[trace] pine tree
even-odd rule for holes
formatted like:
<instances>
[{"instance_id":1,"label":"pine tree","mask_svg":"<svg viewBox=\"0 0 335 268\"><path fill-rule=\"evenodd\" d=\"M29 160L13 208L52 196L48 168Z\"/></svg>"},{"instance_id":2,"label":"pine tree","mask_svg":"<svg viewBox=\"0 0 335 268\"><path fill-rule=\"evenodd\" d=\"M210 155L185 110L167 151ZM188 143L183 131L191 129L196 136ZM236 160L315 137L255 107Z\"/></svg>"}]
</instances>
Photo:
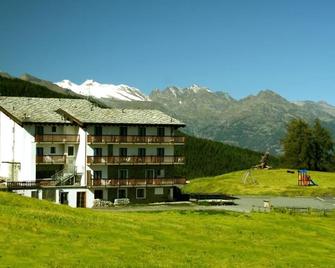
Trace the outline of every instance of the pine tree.
<instances>
[{"instance_id":1,"label":"pine tree","mask_svg":"<svg viewBox=\"0 0 335 268\"><path fill-rule=\"evenodd\" d=\"M334 144L332 141L331 135L329 131L325 128L321 126L320 120L316 119L318 120L315 120L314 125L312 130L313 134L312 148L313 162L313 169L316 170L327 170L332 163L334 159Z\"/></svg>"},{"instance_id":2,"label":"pine tree","mask_svg":"<svg viewBox=\"0 0 335 268\"><path fill-rule=\"evenodd\" d=\"M312 128L306 122L301 119L294 119L287 125L287 134L282 141L284 149L284 161L290 168L306 168L316 170L324 170L331 169L331 165L334 158L334 145L332 141L331 136L328 130L321 126L320 120L316 120Z\"/></svg>"}]
</instances>

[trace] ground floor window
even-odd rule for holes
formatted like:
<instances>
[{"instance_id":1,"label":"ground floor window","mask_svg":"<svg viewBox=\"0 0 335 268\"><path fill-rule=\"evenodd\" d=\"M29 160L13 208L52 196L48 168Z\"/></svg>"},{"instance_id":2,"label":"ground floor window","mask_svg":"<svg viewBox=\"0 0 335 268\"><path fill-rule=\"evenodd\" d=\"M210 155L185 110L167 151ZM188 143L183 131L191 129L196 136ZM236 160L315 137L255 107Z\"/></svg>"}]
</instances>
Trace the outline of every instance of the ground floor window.
<instances>
[{"instance_id":1,"label":"ground floor window","mask_svg":"<svg viewBox=\"0 0 335 268\"><path fill-rule=\"evenodd\" d=\"M95 190L94 193L94 199L103 199L103 190Z\"/></svg>"},{"instance_id":2,"label":"ground floor window","mask_svg":"<svg viewBox=\"0 0 335 268\"><path fill-rule=\"evenodd\" d=\"M118 189L117 194L117 198L120 198L118 199L123 198L127 198L127 189Z\"/></svg>"},{"instance_id":3,"label":"ground floor window","mask_svg":"<svg viewBox=\"0 0 335 268\"><path fill-rule=\"evenodd\" d=\"M145 193L145 188L136 188L136 199L145 199L145 195L146 191Z\"/></svg>"},{"instance_id":4,"label":"ground floor window","mask_svg":"<svg viewBox=\"0 0 335 268\"><path fill-rule=\"evenodd\" d=\"M60 192L60 204L64 204L68 205L68 192Z\"/></svg>"},{"instance_id":5,"label":"ground floor window","mask_svg":"<svg viewBox=\"0 0 335 268\"><path fill-rule=\"evenodd\" d=\"M32 191L31 193L31 197L34 198L38 198L38 191Z\"/></svg>"},{"instance_id":6,"label":"ground floor window","mask_svg":"<svg viewBox=\"0 0 335 268\"><path fill-rule=\"evenodd\" d=\"M163 195L164 191L164 188L155 188L154 190L154 194L157 195Z\"/></svg>"}]
</instances>

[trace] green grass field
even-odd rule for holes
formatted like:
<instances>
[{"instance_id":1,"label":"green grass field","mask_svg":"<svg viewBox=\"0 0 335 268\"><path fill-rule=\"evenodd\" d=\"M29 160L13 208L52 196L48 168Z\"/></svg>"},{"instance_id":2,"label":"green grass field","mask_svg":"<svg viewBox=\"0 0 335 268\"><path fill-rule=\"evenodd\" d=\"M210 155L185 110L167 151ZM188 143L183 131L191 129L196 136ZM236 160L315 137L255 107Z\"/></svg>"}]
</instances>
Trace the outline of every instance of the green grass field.
<instances>
[{"instance_id":1,"label":"green grass field","mask_svg":"<svg viewBox=\"0 0 335 268\"><path fill-rule=\"evenodd\" d=\"M309 172L312 178L319 186L302 187L297 185L297 172L294 174L287 173L287 169L275 169L271 170L252 170L251 175L257 180L258 184L244 184L242 178L246 171L241 171L224 174L219 176L202 178L191 180L190 184L186 185L183 189L184 192L189 193L221 193L233 195L253 195L298 196L335 196L335 173L323 172L317 172L313 171Z\"/></svg>"},{"instance_id":2,"label":"green grass field","mask_svg":"<svg viewBox=\"0 0 335 268\"><path fill-rule=\"evenodd\" d=\"M274 213L259 213L245 214L222 212L153 212L149 213L97 211L86 209L76 209L6 193L0 192L0 267L334 267L335 259L335 215L294 215Z\"/></svg>"}]
</instances>

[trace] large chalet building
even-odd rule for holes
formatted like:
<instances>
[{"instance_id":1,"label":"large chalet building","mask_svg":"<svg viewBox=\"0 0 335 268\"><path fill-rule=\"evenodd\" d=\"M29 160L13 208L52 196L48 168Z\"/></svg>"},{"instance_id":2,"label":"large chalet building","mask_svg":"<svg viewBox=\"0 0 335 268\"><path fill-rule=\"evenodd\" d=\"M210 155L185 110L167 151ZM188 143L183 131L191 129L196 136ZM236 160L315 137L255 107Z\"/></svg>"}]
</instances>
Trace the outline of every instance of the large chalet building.
<instances>
[{"instance_id":1,"label":"large chalet building","mask_svg":"<svg viewBox=\"0 0 335 268\"><path fill-rule=\"evenodd\" d=\"M185 184L186 179L176 176L175 167L184 164L184 157L175 153L175 147L184 144L184 137L176 135L177 128L184 127L183 123L157 110L113 109L101 108L86 100L79 99L34 98L22 97L0 97L0 179L3 187L23 195L51 201L76 207L92 207L95 199L112 201L127 198L132 203L168 201L174 200L177 188Z\"/></svg>"}]
</instances>

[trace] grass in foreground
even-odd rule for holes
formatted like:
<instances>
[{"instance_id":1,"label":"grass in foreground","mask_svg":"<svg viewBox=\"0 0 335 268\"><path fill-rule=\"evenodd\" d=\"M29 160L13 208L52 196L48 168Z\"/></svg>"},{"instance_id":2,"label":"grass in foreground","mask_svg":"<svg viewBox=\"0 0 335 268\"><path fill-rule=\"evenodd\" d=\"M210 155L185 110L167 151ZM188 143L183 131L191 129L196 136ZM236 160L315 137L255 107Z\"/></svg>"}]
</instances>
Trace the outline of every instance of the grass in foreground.
<instances>
[{"instance_id":1,"label":"grass in foreground","mask_svg":"<svg viewBox=\"0 0 335 268\"><path fill-rule=\"evenodd\" d=\"M257 180L258 184L244 184L242 178L246 171L241 171L224 174L219 176L202 178L191 180L190 184L186 185L183 189L184 192L189 193L221 193L233 195L260 195L293 196L335 196L335 173L325 172L317 172L313 171L309 172L312 179L320 186L297 186L297 179L298 175L296 170L294 174L287 173L287 169L274 169L272 170L252 170L251 175Z\"/></svg>"},{"instance_id":2,"label":"grass in foreground","mask_svg":"<svg viewBox=\"0 0 335 268\"><path fill-rule=\"evenodd\" d=\"M71 208L0 192L0 266L11 267L158 267L325 267L333 267L335 260L335 230L334 225L335 215L322 216L316 215L293 215L273 213L255 213L249 214L197 212L157 212L151 213L101 212L84 209L71 209Z\"/></svg>"}]
</instances>

